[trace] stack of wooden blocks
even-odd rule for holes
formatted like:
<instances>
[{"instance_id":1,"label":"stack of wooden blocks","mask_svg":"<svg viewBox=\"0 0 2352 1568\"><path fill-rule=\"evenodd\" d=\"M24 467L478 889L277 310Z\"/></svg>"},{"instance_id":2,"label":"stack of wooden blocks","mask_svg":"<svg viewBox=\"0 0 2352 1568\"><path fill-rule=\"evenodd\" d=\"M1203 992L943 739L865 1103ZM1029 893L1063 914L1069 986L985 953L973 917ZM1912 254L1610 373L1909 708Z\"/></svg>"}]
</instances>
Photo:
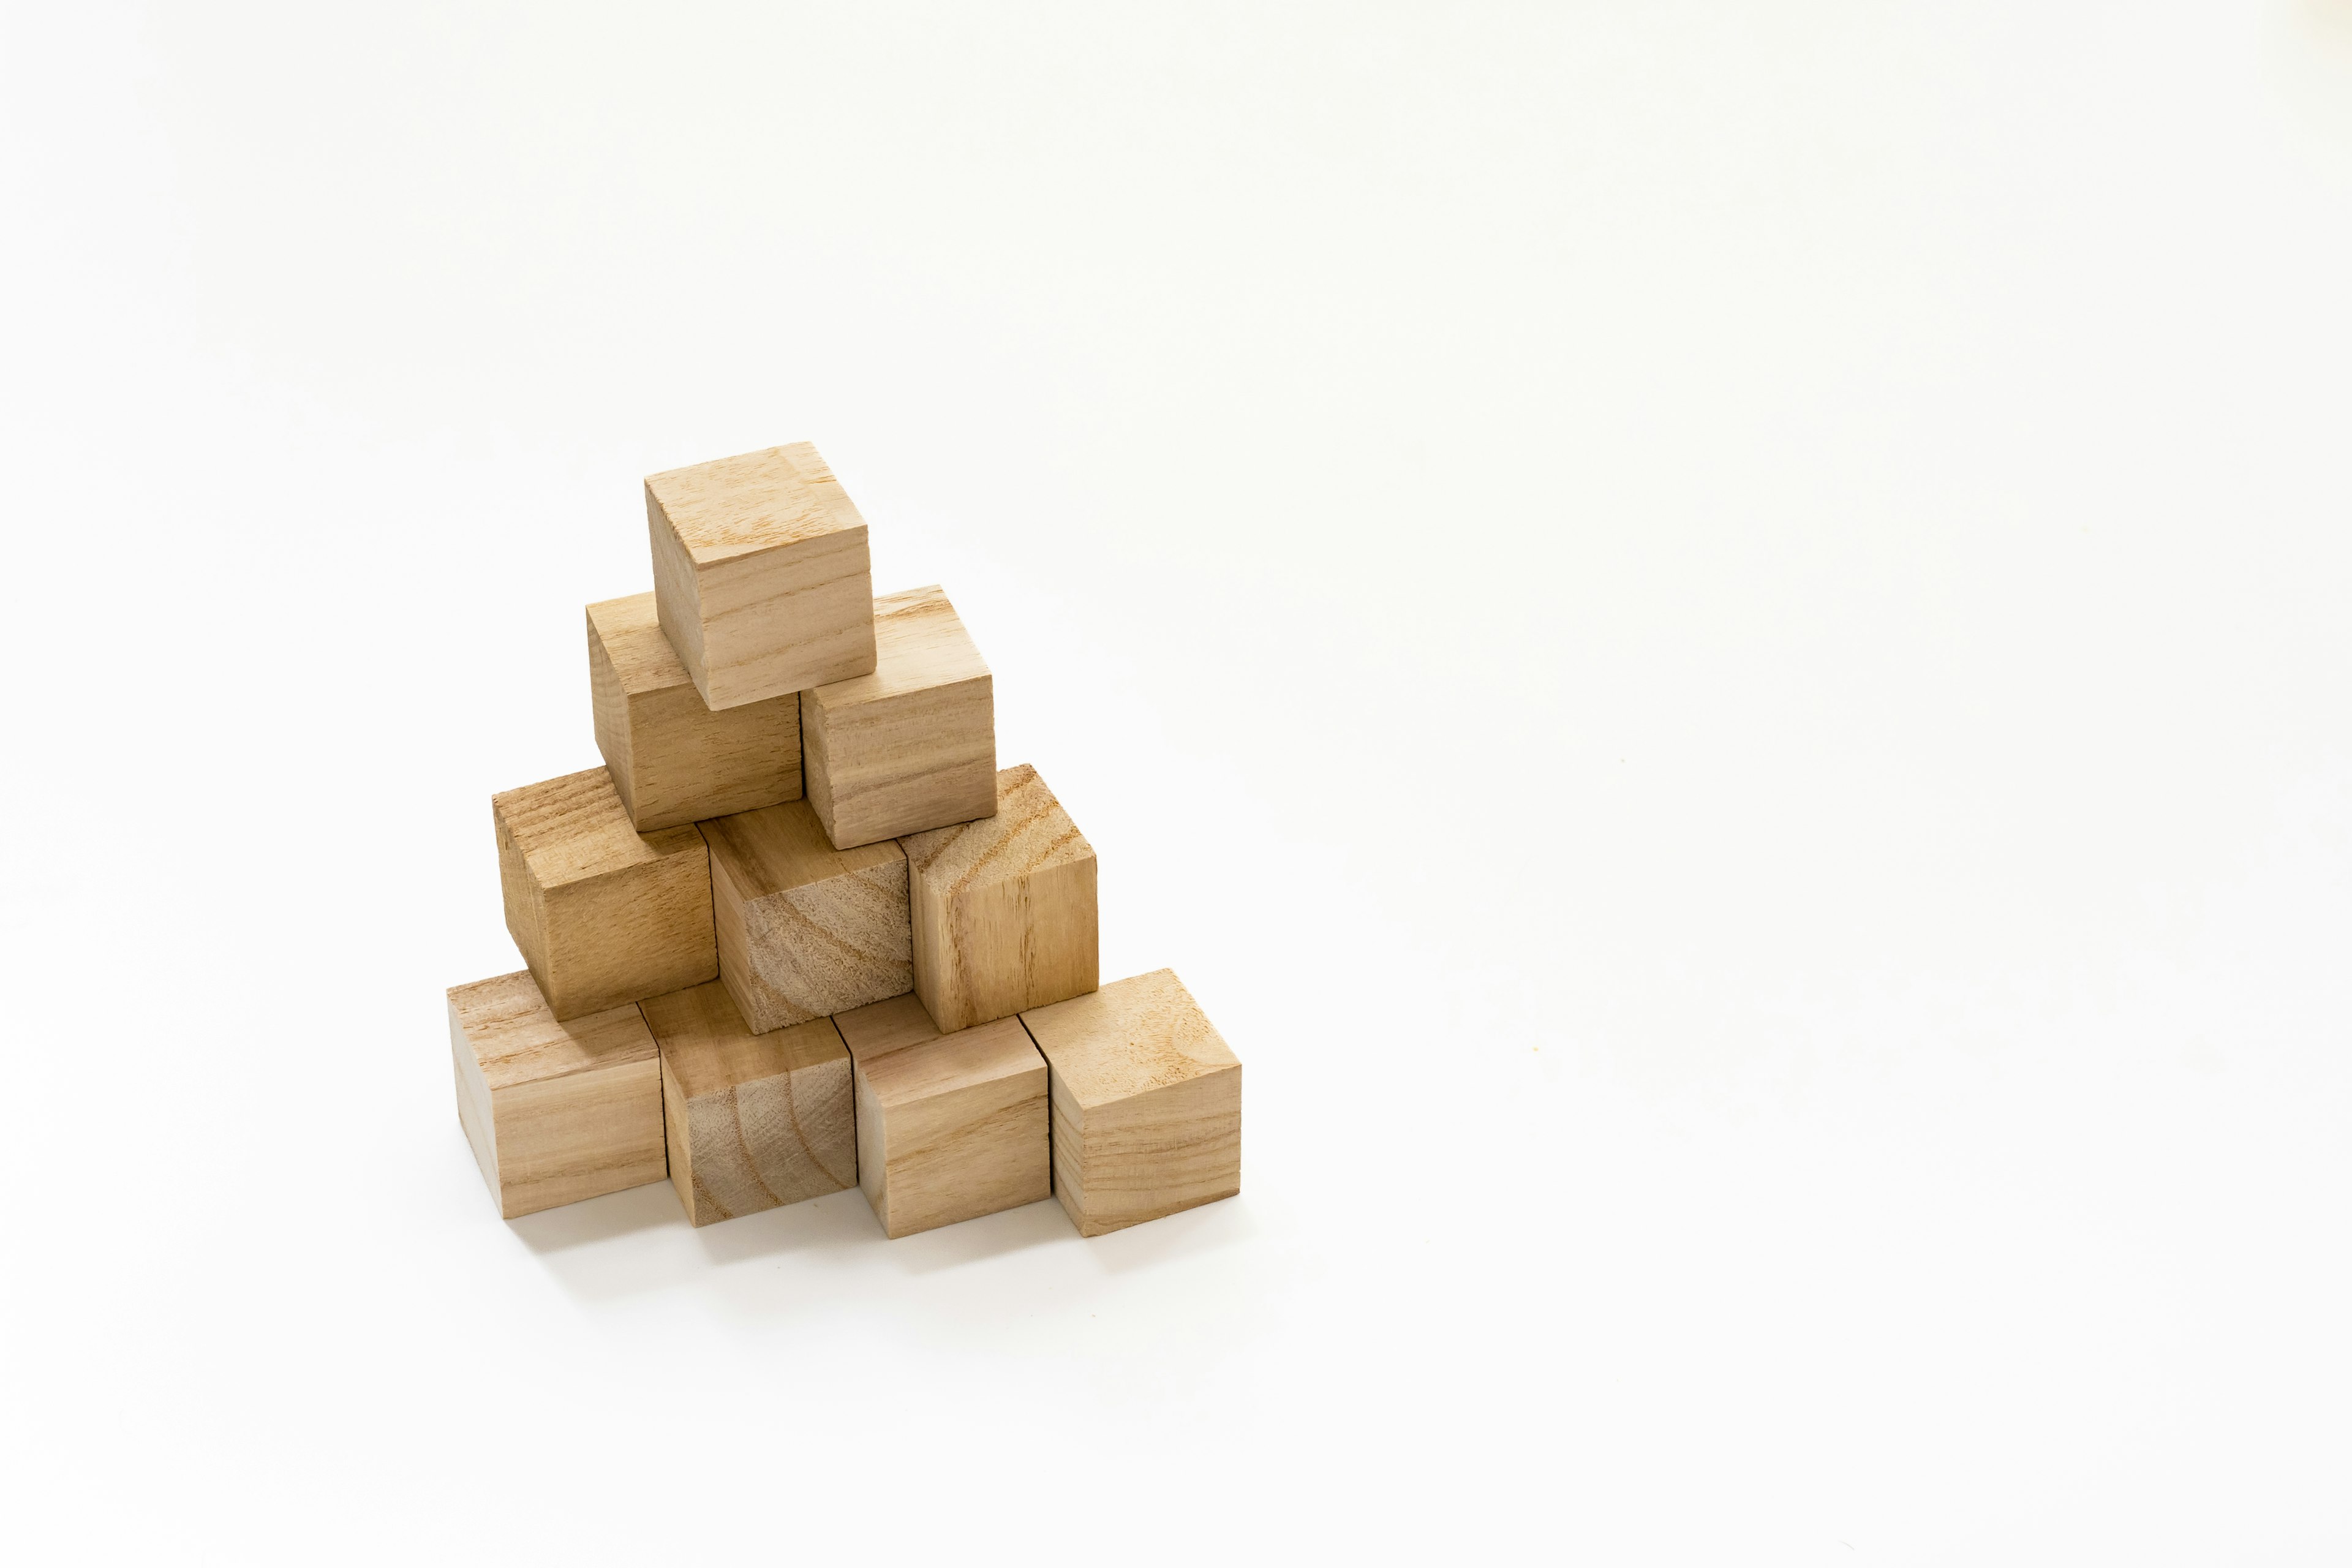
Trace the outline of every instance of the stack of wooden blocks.
<instances>
[{"instance_id":1,"label":"stack of wooden blocks","mask_svg":"<svg viewBox=\"0 0 2352 1568\"><path fill-rule=\"evenodd\" d=\"M1234 1194L1239 1190L1241 1065L1171 971L1098 985L1095 851L1032 766L996 767L992 673L938 586L873 597L866 525L814 447L802 443L659 474L646 480L654 591L586 606L589 674L601 767L503 793L491 799L507 922L528 969L447 992L460 1120L502 1215L509 1218L667 1178L697 1226L859 1186L891 1238L1056 1196L1082 1235L1096 1236Z\"/></svg>"}]
</instances>

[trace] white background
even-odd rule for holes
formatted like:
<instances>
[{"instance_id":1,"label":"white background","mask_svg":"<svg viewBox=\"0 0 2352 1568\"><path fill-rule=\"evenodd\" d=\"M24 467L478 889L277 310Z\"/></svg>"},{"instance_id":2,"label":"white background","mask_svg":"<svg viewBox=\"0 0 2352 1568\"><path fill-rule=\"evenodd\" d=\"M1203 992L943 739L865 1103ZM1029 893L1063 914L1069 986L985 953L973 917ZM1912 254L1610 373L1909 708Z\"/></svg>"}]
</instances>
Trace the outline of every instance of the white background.
<instances>
[{"instance_id":1,"label":"white background","mask_svg":"<svg viewBox=\"0 0 2352 1568\"><path fill-rule=\"evenodd\" d=\"M797 7L10 5L0 38L0 433L6 479L8 1125L0 1544L23 1562L1570 1560L1601 1563L2330 1563L2352 1553L2352 4L1623 4ZM945 583L997 672L1001 759L1037 763L1100 852L1105 976L1174 965L1248 1064L1244 1195L1090 1243L1050 1203L891 1245L855 1192L696 1232L663 1185L501 1224L455 1118L442 988L519 966L500 921L488 795L593 763L581 605L648 586L642 474L799 437L817 440L871 521L878 588Z\"/></svg>"}]
</instances>

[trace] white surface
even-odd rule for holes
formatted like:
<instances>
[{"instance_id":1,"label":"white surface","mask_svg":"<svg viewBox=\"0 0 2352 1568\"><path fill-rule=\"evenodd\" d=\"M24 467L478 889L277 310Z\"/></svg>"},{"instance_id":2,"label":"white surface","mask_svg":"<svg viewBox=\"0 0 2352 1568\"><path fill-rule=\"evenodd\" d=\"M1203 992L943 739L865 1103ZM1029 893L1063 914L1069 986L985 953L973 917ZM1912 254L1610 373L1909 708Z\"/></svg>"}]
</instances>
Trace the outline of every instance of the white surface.
<instances>
[{"instance_id":1,"label":"white surface","mask_svg":"<svg viewBox=\"0 0 2352 1568\"><path fill-rule=\"evenodd\" d=\"M0 426L9 494L9 1240L0 1379L0 1545L22 1562L1570 1560L1606 1563L2342 1562L2352 1402L2352 717L2346 446L2352 374L2352 6L2199 5L969 7L799 10L13 6L0 36ZM441 988L509 969L485 796L592 763L580 605L647 585L640 475L801 437L819 441L873 523L878 584L947 584L998 673L1002 758L1040 766L1102 854L1105 975L1175 965L1248 1063L1243 1197L1089 1244L1049 1205L886 1245L856 1192L696 1233L663 1186L500 1224L454 1115Z\"/></svg>"}]
</instances>

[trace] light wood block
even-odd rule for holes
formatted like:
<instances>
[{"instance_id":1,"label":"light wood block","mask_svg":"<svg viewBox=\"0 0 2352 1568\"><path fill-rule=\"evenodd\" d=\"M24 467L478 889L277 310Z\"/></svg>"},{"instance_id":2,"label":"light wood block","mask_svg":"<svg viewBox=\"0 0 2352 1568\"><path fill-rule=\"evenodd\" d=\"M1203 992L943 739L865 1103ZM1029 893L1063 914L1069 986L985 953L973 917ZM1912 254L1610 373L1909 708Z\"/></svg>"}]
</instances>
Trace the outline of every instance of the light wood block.
<instances>
[{"instance_id":1,"label":"light wood block","mask_svg":"<svg viewBox=\"0 0 2352 1568\"><path fill-rule=\"evenodd\" d=\"M1236 1194L1240 1184L1241 1064L1172 971L1165 970L1110 984L1089 994L1024 1014L1022 1019L1049 1066L1055 1192L1082 1235L1097 1236Z\"/></svg>"},{"instance_id":2,"label":"light wood block","mask_svg":"<svg viewBox=\"0 0 2352 1568\"><path fill-rule=\"evenodd\" d=\"M700 824L710 851L719 976L755 1033L799 1024L904 994L912 986L906 856L894 842L836 852L806 801L790 803Z\"/></svg>"},{"instance_id":3,"label":"light wood block","mask_svg":"<svg viewBox=\"0 0 2352 1568\"><path fill-rule=\"evenodd\" d=\"M761 1035L752 1035L723 985L713 983L642 1002L640 1008L658 1047L670 1177L692 1224L698 1226L845 1190L857 1180L857 1157L850 1057L832 1022L824 1019Z\"/></svg>"},{"instance_id":4,"label":"light wood block","mask_svg":"<svg viewBox=\"0 0 2352 1568\"><path fill-rule=\"evenodd\" d=\"M872 673L812 689L802 696L808 798L835 845L843 848L984 817L996 810L992 677L942 589L932 585L887 595L873 601L877 664Z\"/></svg>"},{"instance_id":5,"label":"light wood block","mask_svg":"<svg viewBox=\"0 0 2352 1568\"><path fill-rule=\"evenodd\" d=\"M877 668L867 527L814 447L801 442L654 475L645 480L659 623L708 707L723 710L869 672Z\"/></svg>"},{"instance_id":6,"label":"light wood block","mask_svg":"<svg viewBox=\"0 0 2352 1568\"><path fill-rule=\"evenodd\" d=\"M1099 978L1095 852L1034 769L1023 763L996 774L997 812L989 817L904 838L909 873L916 992L941 1030L956 1031L1094 990Z\"/></svg>"},{"instance_id":7,"label":"light wood block","mask_svg":"<svg viewBox=\"0 0 2352 1568\"><path fill-rule=\"evenodd\" d=\"M661 1079L655 1042L635 1005L620 1006L565 1021L556 1019L528 971L448 989L447 996L460 1121L503 1217L514 1217L664 1179L666 1172Z\"/></svg>"},{"instance_id":8,"label":"light wood block","mask_svg":"<svg viewBox=\"0 0 2352 1568\"><path fill-rule=\"evenodd\" d=\"M855 1062L859 1184L887 1237L896 1238L1045 1199L1051 1193L1046 1067L1018 1019L1010 1018L942 1037L917 998L907 995L840 1015L834 1020Z\"/></svg>"},{"instance_id":9,"label":"light wood block","mask_svg":"<svg viewBox=\"0 0 2352 1568\"><path fill-rule=\"evenodd\" d=\"M601 767L494 795L492 802L508 927L557 1019L569 1019L710 980L717 973L709 859L701 837L690 826L640 835L634 827L606 770Z\"/></svg>"},{"instance_id":10,"label":"light wood block","mask_svg":"<svg viewBox=\"0 0 2352 1568\"><path fill-rule=\"evenodd\" d=\"M641 834L802 797L803 790L799 696L789 694L714 712L706 705L658 624L655 595L651 592L587 605L586 617L595 739L625 807Z\"/></svg>"}]
</instances>

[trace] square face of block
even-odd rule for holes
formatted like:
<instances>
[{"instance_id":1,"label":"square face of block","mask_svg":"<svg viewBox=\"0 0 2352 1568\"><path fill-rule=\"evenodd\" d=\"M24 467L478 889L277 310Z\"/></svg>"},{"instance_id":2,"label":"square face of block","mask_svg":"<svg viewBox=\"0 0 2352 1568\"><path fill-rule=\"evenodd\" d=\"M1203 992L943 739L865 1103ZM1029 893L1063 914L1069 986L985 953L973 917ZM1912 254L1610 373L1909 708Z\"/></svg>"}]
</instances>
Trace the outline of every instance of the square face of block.
<instances>
[{"instance_id":1,"label":"square face of block","mask_svg":"<svg viewBox=\"0 0 2352 1568\"><path fill-rule=\"evenodd\" d=\"M814 447L803 442L650 476L646 488L659 623L708 707L722 710L872 671L876 664L866 525Z\"/></svg>"},{"instance_id":2,"label":"square face of block","mask_svg":"<svg viewBox=\"0 0 2352 1568\"><path fill-rule=\"evenodd\" d=\"M955 1031L1094 990L1099 977L1095 852L1033 767L1024 764L997 773L995 815L970 823L909 837L902 841L908 862L916 993L942 1030Z\"/></svg>"},{"instance_id":3,"label":"square face of block","mask_svg":"<svg viewBox=\"0 0 2352 1568\"><path fill-rule=\"evenodd\" d=\"M639 833L650 832L802 797L799 697L793 693L719 711L708 708L658 625L655 595L647 593L588 605L586 615L595 738L617 792Z\"/></svg>"},{"instance_id":4,"label":"square face of block","mask_svg":"<svg viewBox=\"0 0 2352 1568\"><path fill-rule=\"evenodd\" d=\"M1041 1200L1051 1193L1046 1067L1018 1020L1009 1018L951 1035L940 1035L917 998L908 995L838 1016L835 1020L855 1061L860 1184L887 1236L895 1238Z\"/></svg>"},{"instance_id":5,"label":"square face of block","mask_svg":"<svg viewBox=\"0 0 2352 1568\"><path fill-rule=\"evenodd\" d=\"M634 1005L561 1022L555 1018L529 972L517 973L450 989L447 996L460 1121L503 1217L510 1218L664 1179L667 1168L662 1129L662 1091L654 1039Z\"/></svg>"},{"instance_id":6,"label":"square face of block","mask_svg":"<svg viewBox=\"0 0 2352 1568\"><path fill-rule=\"evenodd\" d=\"M1172 971L1165 970L1114 983L1087 995L1024 1014L1022 1018L1050 1067L1055 1191L1081 1233L1092 1237L1233 1195L1240 1190L1241 1064Z\"/></svg>"},{"instance_id":7,"label":"square face of block","mask_svg":"<svg viewBox=\"0 0 2352 1568\"><path fill-rule=\"evenodd\" d=\"M873 673L812 689L802 699L808 797L835 847L847 847L983 817L996 811L992 677L943 591L933 585L880 597L873 601L877 661Z\"/></svg>"},{"instance_id":8,"label":"square face of block","mask_svg":"<svg viewBox=\"0 0 2352 1568\"><path fill-rule=\"evenodd\" d=\"M692 1224L698 1226L846 1189L857 1177L851 1059L831 1021L823 1019L762 1035L751 1034L723 985L710 984L644 1002L639 1006L659 1049L670 1176Z\"/></svg>"},{"instance_id":9,"label":"square face of block","mask_svg":"<svg viewBox=\"0 0 2352 1568\"><path fill-rule=\"evenodd\" d=\"M719 975L753 1032L807 1022L906 993L913 984L905 854L892 842L836 852L804 800L702 823L699 828L709 847Z\"/></svg>"},{"instance_id":10,"label":"square face of block","mask_svg":"<svg viewBox=\"0 0 2352 1568\"><path fill-rule=\"evenodd\" d=\"M690 826L640 835L634 827L605 768L599 768L495 795L492 801L507 924L557 1019L567 1019L701 983L717 973L708 852L700 837Z\"/></svg>"}]
</instances>

